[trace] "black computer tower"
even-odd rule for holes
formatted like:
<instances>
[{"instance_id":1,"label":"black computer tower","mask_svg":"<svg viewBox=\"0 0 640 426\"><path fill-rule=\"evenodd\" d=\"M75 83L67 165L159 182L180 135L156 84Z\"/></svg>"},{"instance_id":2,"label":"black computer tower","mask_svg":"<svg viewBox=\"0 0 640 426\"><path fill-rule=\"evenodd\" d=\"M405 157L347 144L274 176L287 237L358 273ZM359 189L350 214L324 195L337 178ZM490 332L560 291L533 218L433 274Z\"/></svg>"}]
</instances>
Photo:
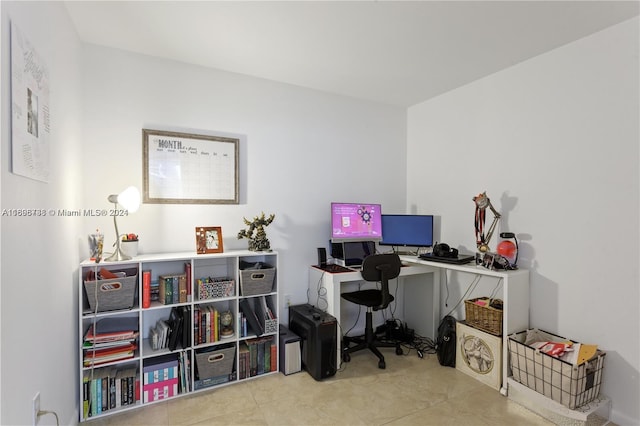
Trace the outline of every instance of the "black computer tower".
<instances>
[{"instance_id":1,"label":"black computer tower","mask_svg":"<svg viewBox=\"0 0 640 426\"><path fill-rule=\"evenodd\" d=\"M294 305L289 307L289 329L301 338L302 366L314 379L319 380L335 375L337 368L336 362L337 352L337 321L335 317L308 304Z\"/></svg>"}]
</instances>

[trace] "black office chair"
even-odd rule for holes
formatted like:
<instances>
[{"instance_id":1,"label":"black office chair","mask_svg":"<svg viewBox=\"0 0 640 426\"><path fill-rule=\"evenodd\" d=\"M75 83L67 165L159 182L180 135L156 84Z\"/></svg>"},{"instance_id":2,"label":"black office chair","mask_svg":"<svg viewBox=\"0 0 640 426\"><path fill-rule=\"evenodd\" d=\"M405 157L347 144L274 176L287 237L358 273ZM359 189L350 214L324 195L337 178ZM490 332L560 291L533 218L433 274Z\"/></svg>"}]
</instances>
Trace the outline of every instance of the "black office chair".
<instances>
[{"instance_id":1,"label":"black office chair","mask_svg":"<svg viewBox=\"0 0 640 426\"><path fill-rule=\"evenodd\" d=\"M401 269L401 261L396 253L370 255L364 259L361 273L364 280L381 283L381 289L367 289L341 294L342 298L356 304L367 306L365 335L357 337L344 336L343 343L342 358L344 362L349 362L351 353L364 349L370 349L379 359L378 367L382 370L386 368L384 357L377 347L395 347L397 356L404 354L399 343L384 342L377 340L372 323L372 311L385 309L394 298L389 292L388 280L398 277ZM349 343L356 343L356 346L349 347Z\"/></svg>"}]
</instances>

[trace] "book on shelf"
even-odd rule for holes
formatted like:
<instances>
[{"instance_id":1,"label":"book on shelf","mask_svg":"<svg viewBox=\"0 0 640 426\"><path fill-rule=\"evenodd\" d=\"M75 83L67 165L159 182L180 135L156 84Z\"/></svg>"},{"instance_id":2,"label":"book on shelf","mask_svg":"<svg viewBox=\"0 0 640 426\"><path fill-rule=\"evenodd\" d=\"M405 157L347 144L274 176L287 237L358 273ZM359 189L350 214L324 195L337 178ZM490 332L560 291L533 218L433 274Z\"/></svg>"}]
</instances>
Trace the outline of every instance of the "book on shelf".
<instances>
[{"instance_id":1,"label":"book on shelf","mask_svg":"<svg viewBox=\"0 0 640 426\"><path fill-rule=\"evenodd\" d=\"M165 275L159 277L159 302L164 305L173 304L173 278L170 276L163 276Z\"/></svg>"},{"instance_id":2,"label":"book on shelf","mask_svg":"<svg viewBox=\"0 0 640 426\"><path fill-rule=\"evenodd\" d=\"M200 338L200 309L199 305L195 305L193 308L193 333L194 345L197 345L201 343Z\"/></svg>"},{"instance_id":3,"label":"book on shelf","mask_svg":"<svg viewBox=\"0 0 640 426\"><path fill-rule=\"evenodd\" d=\"M159 277L159 302L166 305L178 303L187 303L187 274L172 274L170 275L163 275Z\"/></svg>"},{"instance_id":4,"label":"book on shelf","mask_svg":"<svg viewBox=\"0 0 640 426\"><path fill-rule=\"evenodd\" d=\"M271 348L270 346L271 352L271 358L270 371L277 371L278 369L277 362L278 364L278 355L277 353L278 349L277 345L275 341L272 341Z\"/></svg>"},{"instance_id":5,"label":"book on shelf","mask_svg":"<svg viewBox=\"0 0 640 426\"><path fill-rule=\"evenodd\" d=\"M220 312L212 305L201 305L194 307L194 324L193 328L194 336L194 344L198 344L216 342L221 339L220 334L221 327L220 322ZM189 342L190 336L183 336L183 340L186 339L185 342ZM191 326L187 324L182 328L191 330ZM190 320L188 309L186 314Z\"/></svg>"},{"instance_id":6,"label":"book on shelf","mask_svg":"<svg viewBox=\"0 0 640 426\"><path fill-rule=\"evenodd\" d=\"M168 380L178 378L178 358L175 354L166 355L145 360L145 363L143 367L143 385L151 384Z\"/></svg>"},{"instance_id":7,"label":"book on shelf","mask_svg":"<svg viewBox=\"0 0 640 426\"><path fill-rule=\"evenodd\" d=\"M90 399L91 395L90 391L91 381L88 375L86 373L83 377L83 403L82 407L83 413L83 418L85 419L89 417L90 403Z\"/></svg>"},{"instance_id":8,"label":"book on shelf","mask_svg":"<svg viewBox=\"0 0 640 426\"><path fill-rule=\"evenodd\" d=\"M191 302L192 300L192 267L190 262L185 262L185 272L186 278L185 276L187 295L187 302Z\"/></svg>"},{"instance_id":9,"label":"book on shelf","mask_svg":"<svg viewBox=\"0 0 640 426\"><path fill-rule=\"evenodd\" d=\"M142 295L142 308L149 308L151 304L151 270L143 270L142 275L143 292Z\"/></svg>"},{"instance_id":10,"label":"book on shelf","mask_svg":"<svg viewBox=\"0 0 640 426\"><path fill-rule=\"evenodd\" d=\"M191 332L192 328L191 323L191 306L181 306L182 328L182 343L181 341L182 348L187 348L191 346Z\"/></svg>"},{"instance_id":11,"label":"book on shelf","mask_svg":"<svg viewBox=\"0 0 640 426\"><path fill-rule=\"evenodd\" d=\"M249 377L250 365L250 351L248 346L245 342L241 342L239 349L239 364L238 369L239 375L239 379L244 379Z\"/></svg>"},{"instance_id":12,"label":"book on shelf","mask_svg":"<svg viewBox=\"0 0 640 426\"><path fill-rule=\"evenodd\" d=\"M156 323L155 327L150 330L149 339L149 343L153 350L163 349L167 347L170 334L171 330L170 325L167 320L159 319Z\"/></svg>"},{"instance_id":13,"label":"book on shelf","mask_svg":"<svg viewBox=\"0 0 640 426\"><path fill-rule=\"evenodd\" d=\"M135 404L135 393L134 388L137 377L137 369L128 367L119 369L115 367L85 371L83 377L83 417L85 419L96 416L111 410L117 409L123 406Z\"/></svg>"},{"instance_id":14,"label":"book on shelf","mask_svg":"<svg viewBox=\"0 0 640 426\"><path fill-rule=\"evenodd\" d=\"M190 392L190 382L190 365L189 358L187 353L183 351L179 353L178 361L179 371L179 393L183 393Z\"/></svg>"},{"instance_id":15,"label":"book on shelf","mask_svg":"<svg viewBox=\"0 0 640 426\"><path fill-rule=\"evenodd\" d=\"M94 323L90 324L84 336L84 340L96 343L101 343L122 340L130 340L138 337L138 317L110 317L100 319L95 322L95 332L94 329Z\"/></svg>"},{"instance_id":16,"label":"book on shelf","mask_svg":"<svg viewBox=\"0 0 640 426\"><path fill-rule=\"evenodd\" d=\"M143 394L143 402L146 403L160 400L168 398L174 396L178 394L178 379L174 378L168 380L151 384L144 385Z\"/></svg>"},{"instance_id":17,"label":"book on shelf","mask_svg":"<svg viewBox=\"0 0 640 426\"><path fill-rule=\"evenodd\" d=\"M126 345L102 349L84 349L83 365L86 367L95 366L111 362L129 359L135 357L135 350L137 349L137 345L133 343L130 343Z\"/></svg>"},{"instance_id":18,"label":"book on shelf","mask_svg":"<svg viewBox=\"0 0 640 426\"><path fill-rule=\"evenodd\" d=\"M188 301L187 298L187 278L186 273L182 275L178 276L178 280L179 286L178 284L179 292L179 302L181 303L185 303Z\"/></svg>"},{"instance_id":19,"label":"book on shelf","mask_svg":"<svg viewBox=\"0 0 640 426\"><path fill-rule=\"evenodd\" d=\"M183 320L182 314L182 310L177 307L173 307L171 310L169 319L168 323L170 324L170 333L168 341L168 346L171 351L173 351L176 349L179 342L182 342Z\"/></svg>"},{"instance_id":20,"label":"book on shelf","mask_svg":"<svg viewBox=\"0 0 640 426\"><path fill-rule=\"evenodd\" d=\"M151 281L150 292L151 296L150 299L153 303L153 301L159 302L159 292L160 294L159 285L159 280L153 280Z\"/></svg>"},{"instance_id":21,"label":"book on shelf","mask_svg":"<svg viewBox=\"0 0 640 426\"><path fill-rule=\"evenodd\" d=\"M274 371L276 370L272 368L273 362L271 358L274 353L272 346L275 345L274 336L262 337L245 340L248 347L249 353L249 365L248 376L251 377Z\"/></svg>"}]
</instances>

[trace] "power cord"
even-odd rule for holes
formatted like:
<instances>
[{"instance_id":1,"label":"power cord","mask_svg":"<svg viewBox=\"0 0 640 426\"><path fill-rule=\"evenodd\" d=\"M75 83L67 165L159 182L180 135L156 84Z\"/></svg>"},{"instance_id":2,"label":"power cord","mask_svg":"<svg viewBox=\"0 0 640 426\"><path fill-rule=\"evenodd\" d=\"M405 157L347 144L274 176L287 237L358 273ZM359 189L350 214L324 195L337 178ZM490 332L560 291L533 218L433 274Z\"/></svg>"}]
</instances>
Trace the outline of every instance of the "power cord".
<instances>
[{"instance_id":1,"label":"power cord","mask_svg":"<svg viewBox=\"0 0 640 426\"><path fill-rule=\"evenodd\" d=\"M48 414L52 414L55 416L56 420L56 425L59 426L59 418L56 412L55 411L43 410L39 410L37 413L37 418Z\"/></svg>"}]
</instances>

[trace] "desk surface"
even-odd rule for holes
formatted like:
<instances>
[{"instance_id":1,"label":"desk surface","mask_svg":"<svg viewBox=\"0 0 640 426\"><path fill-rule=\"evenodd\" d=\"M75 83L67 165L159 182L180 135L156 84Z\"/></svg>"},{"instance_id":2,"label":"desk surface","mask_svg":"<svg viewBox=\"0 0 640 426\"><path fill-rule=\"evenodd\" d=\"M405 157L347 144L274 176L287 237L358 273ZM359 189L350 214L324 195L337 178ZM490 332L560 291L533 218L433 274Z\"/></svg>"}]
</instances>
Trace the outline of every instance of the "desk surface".
<instances>
[{"instance_id":1,"label":"desk surface","mask_svg":"<svg viewBox=\"0 0 640 426\"><path fill-rule=\"evenodd\" d=\"M529 271L524 269L510 270L509 271L503 270L490 270L481 266L471 263L460 265L423 260L416 256L406 255L401 255L400 258L402 262L429 266L440 269L444 269L489 276L499 277L524 275L528 275Z\"/></svg>"},{"instance_id":2,"label":"desk surface","mask_svg":"<svg viewBox=\"0 0 640 426\"><path fill-rule=\"evenodd\" d=\"M399 255L400 258L403 263L403 267L399 276L409 275L417 273L427 272L425 267L431 268L432 271L443 270L443 269L468 273L501 278L508 277L515 277L521 275L528 275L529 271L524 269L510 270L491 270L472 263L461 265L432 261L424 260L412 255ZM316 269L327 274L339 276L339 281L352 281L360 279L361 276L360 269L351 269L347 272L332 272L324 270L312 265ZM416 271L416 267L420 267L420 272Z\"/></svg>"},{"instance_id":3,"label":"desk surface","mask_svg":"<svg viewBox=\"0 0 640 426\"><path fill-rule=\"evenodd\" d=\"M351 269L347 272L332 272L319 268L315 265L311 265L311 268L318 273L329 276L336 282L342 282L362 280L361 269ZM434 272L439 265L434 262L424 263L420 264L416 263L407 262L408 264L402 266L400 273L400 277L410 275L421 274L423 273ZM434 265L428 264L430 263L434 263Z\"/></svg>"}]
</instances>

